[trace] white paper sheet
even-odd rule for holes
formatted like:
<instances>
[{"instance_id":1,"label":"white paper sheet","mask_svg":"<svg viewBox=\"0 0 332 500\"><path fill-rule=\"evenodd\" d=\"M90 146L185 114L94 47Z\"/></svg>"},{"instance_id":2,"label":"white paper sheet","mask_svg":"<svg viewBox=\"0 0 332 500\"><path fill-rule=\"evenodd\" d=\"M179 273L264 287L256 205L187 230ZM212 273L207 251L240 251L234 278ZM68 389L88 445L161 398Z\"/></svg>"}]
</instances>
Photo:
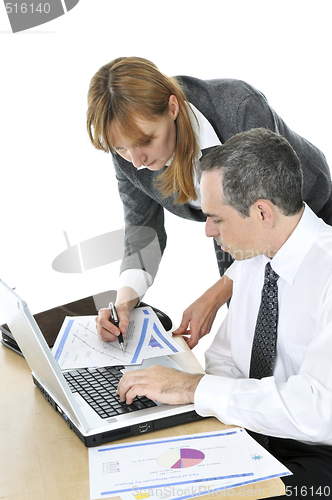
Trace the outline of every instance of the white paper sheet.
<instances>
[{"instance_id":1,"label":"white paper sheet","mask_svg":"<svg viewBox=\"0 0 332 500\"><path fill-rule=\"evenodd\" d=\"M88 316L66 317L59 333L52 351L57 362L62 370L120 365L140 365L145 358L152 358L182 352L182 348L173 342L172 336L165 331L153 310L149 307L134 309L131 314L128 328L124 339L125 353L121 350L118 341L110 342L103 342L98 335L96 329L95 316Z\"/></svg>"},{"instance_id":2,"label":"white paper sheet","mask_svg":"<svg viewBox=\"0 0 332 500\"><path fill-rule=\"evenodd\" d=\"M122 500L165 499L169 500L190 498L214 491L220 491L250 484L256 481L291 474L288 470L258 444L243 429L235 428L220 432L213 432L123 444L89 448L90 488L90 498L94 500L114 496L120 496Z\"/></svg>"},{"instance_id":3,"label":"white paper sheet","mask_svg":"<svg viewBox=\"0 0 332 500\"><path fill-rule=\"evenodd\" d=\"M147 497L145 494L143 499L158 500L186 500L195 496L210 495L217 494L215 495L229 498L234 496L233 488L239 488L238 495L241 497L245 496L254 498L262 496L262 492L255 483L266 480L291 475L291 472L256 441L245 431L243 436L254 467L254 474L248 478L244 477L230 485L222 481L215 480L201 483L198 488L194 483L189 484L182 494L174 496L172 493L181 493L179 490L165 491L163 495L157 494L157 490L149 491ZM142 494L145 493L142 489L138 495L122 495L122 500L143 500ZM271 487L268 493L272 499L281 496L281 487Z\"/></svg>"},{"instance_id":4,"label":"white paper sheet","mask_svg":"<svg viewBox=\"0 0 332 500\"><path fill-rule=\"evenodd\" d=\"M147 490L152 491L157 488L183 489L189 484L199 485L204 481L218 480L228 484L253 476L254 468L240 429L234 429L222 432L205 433L131 443L98 447L89 449L90 481L90 491L92 499L96 499L119 495L124 499L139 496Z\"/></svg>"}]
</instances>

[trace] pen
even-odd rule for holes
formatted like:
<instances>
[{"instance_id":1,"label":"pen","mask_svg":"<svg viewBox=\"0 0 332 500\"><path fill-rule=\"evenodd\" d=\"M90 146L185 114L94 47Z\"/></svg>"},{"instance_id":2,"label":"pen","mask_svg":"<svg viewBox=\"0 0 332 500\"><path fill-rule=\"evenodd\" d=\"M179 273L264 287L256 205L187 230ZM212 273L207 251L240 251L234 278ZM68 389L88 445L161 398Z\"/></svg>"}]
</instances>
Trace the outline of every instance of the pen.
<instances>
[{"instance_id":1,"label":"pen","mask_svg":"<svg viewBox=\"0 0 332 500\"><path fill-rule=\"evenodd\" d=\"M109 304L109 308L111 312L111 316L115 326L118 328L119 328L119 321L115 305L113 302L110 302ZM124 353L124 343L122 334L121 331L118 337L118 340L120 347Z\"/></svg>"}]
</instances>

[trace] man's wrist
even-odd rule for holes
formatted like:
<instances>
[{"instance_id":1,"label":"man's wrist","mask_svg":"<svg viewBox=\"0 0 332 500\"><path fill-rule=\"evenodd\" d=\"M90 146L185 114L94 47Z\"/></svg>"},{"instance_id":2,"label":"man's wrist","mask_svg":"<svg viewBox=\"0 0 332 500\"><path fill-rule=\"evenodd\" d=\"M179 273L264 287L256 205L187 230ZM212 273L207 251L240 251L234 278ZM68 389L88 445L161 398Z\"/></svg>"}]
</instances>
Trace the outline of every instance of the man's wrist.
<instances>
[{"instance_id":1,"label":"man's wrist","mask_svg":"<svg viewBox=\"0 0 332 500\"><path fill-rule=\"evenodd\" d=\"M195 399L195 393L198 385L201 379L203 378L204 374L191 374L189 379L188 380L187 384L185 384L187 393L188 393L190 401L190 403L194 403Z\"/></svg>"}]
</instances>

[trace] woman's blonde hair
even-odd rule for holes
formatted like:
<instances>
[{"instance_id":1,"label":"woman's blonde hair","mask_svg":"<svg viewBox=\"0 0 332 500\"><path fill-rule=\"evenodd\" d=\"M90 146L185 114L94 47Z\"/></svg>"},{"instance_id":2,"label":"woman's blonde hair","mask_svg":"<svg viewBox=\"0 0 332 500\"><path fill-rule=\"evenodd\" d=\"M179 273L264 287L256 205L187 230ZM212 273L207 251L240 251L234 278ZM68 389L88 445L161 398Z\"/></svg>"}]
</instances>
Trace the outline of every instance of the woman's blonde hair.
<instances>
[{"instance_id":1,"label":"woman's blonde hair","mask_svg":"<svg viewBox=\"0 0 332 500\"><path fill-rule=\"evenodd\" d=\"M88 96L87 127L90 139L95 147L106 152L115 152L114 145L109 131L111 122L114 121L120 133L134 145L143 145L147 139L135 122L135 117L149 120L153 120L165 115L168 111L169 96L173 95L177 98L179 105L179 112L175 122L176 126L176 143L175 150L171 163L165 170L158 180L158 184L164 197L174 194L178 196L176 202L183 203L197 198L193 177L194 166L198 151L198 146L191 123L187 107L188 101L178 81L161 73L153 63L145 59L136 57L125 57L116 59L100 68L91 80Z\"/></svg>"}]
</instances>

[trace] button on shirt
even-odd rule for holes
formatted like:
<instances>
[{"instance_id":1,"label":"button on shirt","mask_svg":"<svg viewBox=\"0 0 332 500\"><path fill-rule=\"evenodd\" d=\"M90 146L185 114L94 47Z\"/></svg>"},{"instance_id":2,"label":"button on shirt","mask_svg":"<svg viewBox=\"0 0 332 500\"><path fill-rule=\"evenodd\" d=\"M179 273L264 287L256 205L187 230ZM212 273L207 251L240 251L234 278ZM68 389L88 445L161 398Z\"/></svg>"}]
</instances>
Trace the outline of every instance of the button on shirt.
<instances>
[{"instance_id":1,"label":"button on shirt","mask_svg":"<svg viewBox=\"0 0 332 500\"><path fill-rule=\"evenodd\" d=\"M263 255L242 261L235 261L226 273L233 281L233 294L228 314L206 354L206 374L201 380L195 392L195 409L202 416L216 415L223 423L242 426L250 430L273 436L293 439L305 442L332 444L332 229L314 214L306 205L304 212L294 231L272 260ZM279 315L276 360L273 376L258 380L249 378L250 356L263 283L265 265L270 260L273 269L280 277L278 281L279 297Z\"/></svg>"}]
</instances>

